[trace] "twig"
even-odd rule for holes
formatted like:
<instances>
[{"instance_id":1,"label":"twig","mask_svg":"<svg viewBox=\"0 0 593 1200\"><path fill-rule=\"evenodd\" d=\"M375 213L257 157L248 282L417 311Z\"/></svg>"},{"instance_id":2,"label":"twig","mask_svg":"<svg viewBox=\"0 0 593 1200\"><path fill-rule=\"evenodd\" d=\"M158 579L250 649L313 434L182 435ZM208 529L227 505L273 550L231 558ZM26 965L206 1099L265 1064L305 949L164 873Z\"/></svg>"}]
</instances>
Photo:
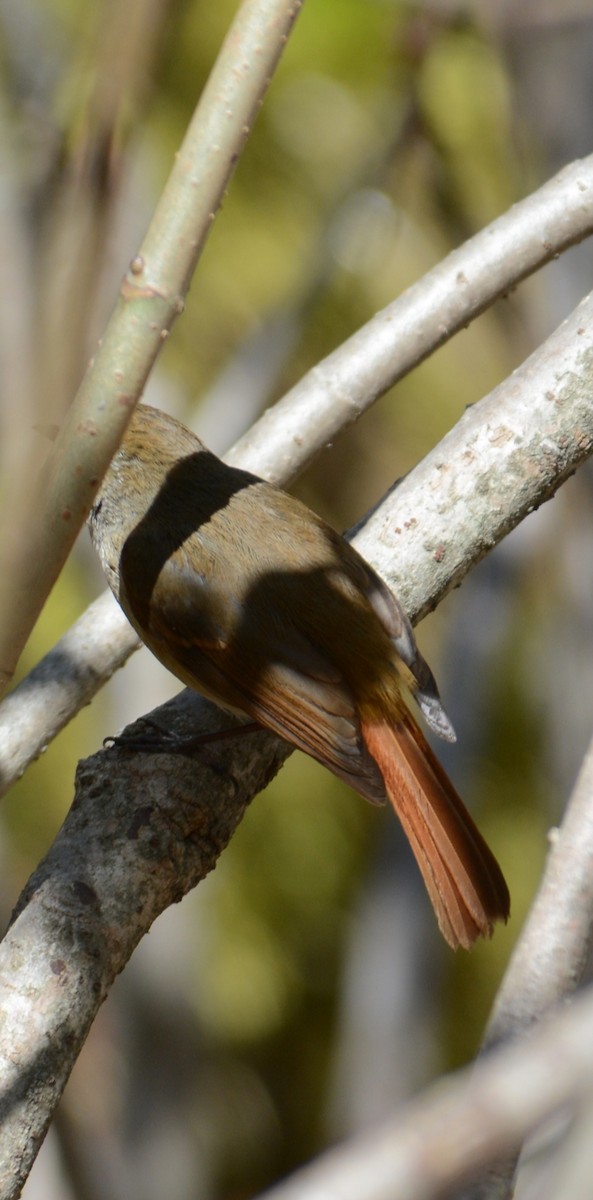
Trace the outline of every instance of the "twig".
<instances>
[{"instance_id":1,"label":"twig","mask_svg":"<svg viewBox=\"0 0 593 1200\"><path fill-rule=\"evenodd\" d=\"M276 483L292 479L310 458L332 441L340 430L357 419L384 392L493 303L530 274L593 231L593 155L564 167L556 176L449 255L314 368L249 430L229 455L227 460L257 472Z\"/></svg>"},{"instance_id":2,"label":"twig","mask_svg":"<svg viewBox=\"0 0 593 1200\"><path fill-rule=\"evenodd\" d=\"M554 831L544 877L501 984L484 1040L485 1051L525 1030L574 992L581 979L593 938L593 742L591 740L559 831ZM512 1154L493 1166L466 1194L465 1200L497 1200L511 1195L517 1160Z\"/></svg>"},{"instance_id":3,"label":"twig","mask_svg":"<svg viewBox=\"0 0 593 1200\"><path fill-rule=\"evenodd\" d=\"M549 1019L521 1041L497 1050L475 1068L466 1068L431 1088L399 1114L376 1130L322 1156L311 1165L262 1195L260 1200L439 1200L451 1196L451 1188L469 1178L483 1163L494 1159L509 1146L516 1146L543 1121L588 1093L593 1075L593 1040L590 1035L593 1018L593 992L589 988L568 1011Z\"/></svg>"},{"instance_id":4,"label":"twig","mask_svg":"<svg viewBox=\"0 0 593 1200\"><path fill-rule=\"evenodd\" d=\"M550 851L543 879L529 916L515 949L497 998L486 1034L485 1045L486 1050L523 1030L575 989L582 976L593 934L593 739L588 748L576 783L559 830L553 831Z\"/></svg>"},{"instance_id":5,"label":"twig","mask_svg":"<svg viewBox=\"0 0 593 1200\"><path fill-rule=\"evenodd\" d=\"M116 670L123 665L140 642L110 593L105 592L93 603L51 650L3 702L0 709L0 795L6 791L72 718L72 714L88 703Z\"/></svg>"},{"instance_id":6,"label":"twig","mask_svg":"<svg viewBox=\"0 0 593 1200\"><path fill-rule=\"evenodd\" d=\"M37 519L29 531L28 553L0 619L0 691L6 690L22 648L88 512L102 476L116 448L149 373L183 305L189 283L212 222L303 0L243 0L196 110L143 243L123 279L118 302L51 455Z\"/></svg>"}]
</instances>

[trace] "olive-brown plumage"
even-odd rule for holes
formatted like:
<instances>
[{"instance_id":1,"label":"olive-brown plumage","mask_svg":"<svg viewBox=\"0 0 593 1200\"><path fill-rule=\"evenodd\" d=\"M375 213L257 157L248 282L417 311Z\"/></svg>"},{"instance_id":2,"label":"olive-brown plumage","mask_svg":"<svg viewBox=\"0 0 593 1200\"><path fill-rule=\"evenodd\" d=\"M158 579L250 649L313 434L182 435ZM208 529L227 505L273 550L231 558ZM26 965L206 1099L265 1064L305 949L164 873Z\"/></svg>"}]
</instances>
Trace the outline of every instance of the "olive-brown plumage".
<instances>
[{"instance_id":1,"label":"olive-brown plumage","mask_svg":"<svg viewBox=\"0 0 593 1200\"><path fill-rule=\"evenodd\" d=\"M411 627L396 598L352 546L298 500L250 474L224 465L184 426L155 409L139 405L107 473L89 519L91 535L114 595L146 645L180 680L224 706L260 722L317 759L371 802L391 801L409 838L443 933L451 945L469 947L477 936L491 934L494 921L508 919L509 893L499 867L409 711L404 696L413 693L432 729L449 740L455 736L441 707L434 679L416 646Z\"/></svg>"}]
</instances>

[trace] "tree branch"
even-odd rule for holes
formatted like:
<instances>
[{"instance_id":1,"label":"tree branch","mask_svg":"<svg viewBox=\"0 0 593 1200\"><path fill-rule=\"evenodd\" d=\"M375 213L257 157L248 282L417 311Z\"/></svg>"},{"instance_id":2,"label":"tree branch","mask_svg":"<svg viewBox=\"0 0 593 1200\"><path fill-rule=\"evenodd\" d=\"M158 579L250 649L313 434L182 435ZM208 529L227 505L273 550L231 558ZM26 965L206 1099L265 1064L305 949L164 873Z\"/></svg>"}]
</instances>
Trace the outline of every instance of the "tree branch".
<instances>
[{"instance_id":1,"label":"tree branch","mask_svg":"<svg viewBox=\"0 0 593 1200\"><path fill-rule=\"evenodd\" d=\"M542 883L515 948L497 996L484 1041L484 1051L523 1032L574 992L581 979L593 938L593 739L586 754L559 831L555 831ZM494 1200L512 1195L517 1156L511 1155L496 1163L467 1193L466 1200Z\"/></svg>"},{"instance_id":2,"label":"tree branch","mask_svg":"<svg viewBox=\"0 0 593 1200\"><path fill-rule=\"evenodd\" d=\"M569 1010L549 1019L521 1041L495 1051L474 1068L466 1068L435 1085L378 1129L356 1138L347 1145L328 1152L289 1179L267 1191L259 1200L380 1200L441 1200L452 1195L451 1188L469 1179L484 1163L494 1159L510 1146L517 1146L547 1118L557 1114L566 1104L574 1104L589 1092L593 1075L593 1040L590 1035L593 1018L593 991L589 988Z\"/></svg>"},{"instance_id":3,"label":"tree branch","mask_svg":"<svg viewBox=\"0 0 593 1200\"><path fill-rule=\"evenodd\" d=\"M545 185L517 204L449 255L315 367L241 438L226 460L256 472L275 482L287 483L347 425L354 422L379 397L462 328L529 275L593 232L593 155L565 167Z\"/></svg>"},{"instance_id":4,"label":"tree branch","mask_svg":"<svg viewBox=\"0 0 593 1200\"><path fill-rule=\"evenodd\" d=\"M455 426L406 478L399 483L366 523L356 543L363 556L369 556L378 571L396 591L413 621L421 620L508 533L533 510L552 497L556 490L593 452L593 292L519 368L484 399L467 409Z\"/></svg>"},{"instance_id":5,"label":"tree branch","mask_svg":"<svg viewBox=\"0 0 593 1200\"><path fill-rule=\"evenodd\" d=\"M193 117L143 243L123 279L117 305L49 458L19 572L15 570L0 613L0 693L6 690L25 641L72 546L155 361L183 305L188 286L210 227L303 0L243 0Z\"/></svg>"},{"instance_id":6,"label":"tree branch","mask_svg":"<svg viewBox=\"0 0 593 1200\"><path fill-rule=\"evenodd\" d=\"M19 1196L56 1105L93 1020L114 979L158 914L180 898L212 869L221 850L227 844L251 797L276 771L289 749L264 732L234 738L231 764L204 751L198 761L165 755L103 751L79 765L74 803L55 842L27 886L0 950L0 1195L3 1200ZM198 721L205 728L218 726L219 711L187 691L175 704L175 726L182 735L194 731ZM166 705L160 719L167 721Z\"/></svg>"},{"instance_id":7,"label":"tree branch","mask_svg":"<svg viewBox=\"0 0 593 1200\"><path fill-rule=\"evenodd\" d=\"M80 709L91 701L97 692L140 645L139 639L118 606L111 592L107 590L91 605L52 649L5 699L0 706L0 795L4 794Z\"/></svg>"}]
</instances>

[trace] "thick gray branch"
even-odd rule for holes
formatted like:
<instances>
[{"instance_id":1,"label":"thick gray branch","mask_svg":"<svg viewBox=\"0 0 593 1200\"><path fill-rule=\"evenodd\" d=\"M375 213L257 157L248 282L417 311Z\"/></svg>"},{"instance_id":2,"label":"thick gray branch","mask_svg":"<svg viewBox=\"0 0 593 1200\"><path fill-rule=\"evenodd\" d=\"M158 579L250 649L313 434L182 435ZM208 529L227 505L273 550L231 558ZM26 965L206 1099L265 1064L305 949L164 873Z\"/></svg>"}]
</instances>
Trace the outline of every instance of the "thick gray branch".
<instances>
[{"instance_id":1,"label":"thick gray branch","mask_svg":"<svg viewBox=\"0 0 593 1200\"><path fill-rule=\"evenodd\" d=\"M362 529L356 545L395 589L412 619L416 621L433 609L443 596L462 581L469 569L526 516L554 494L563 481L592 454L593 441L593 292L523 365L483 400L469 408L450 432L392 492Z\"/></svg>"},{"instance_id":2,"label":"thick gray branch","mask_svg":"<svg viewBox=\"0 0 593 1200\"><path fill-rule=\"evenodd\" d=\"M235 738L231 755L205 749L200 762L175 756L103 751L79 765L73 806L58 837L21 897L16 917L0 948L0 1197L5 1200L19 1196L51 1116L97 1011L115 977L158 914L181 897L214 867L217 857L228 842L252 795L274 774L288 752L285 746L263 732ZM175 705L175 726L181 734L218 725L219 712L187 691ZM166 705L161 720L167 725Z\"/></svg>"}]
</instances>

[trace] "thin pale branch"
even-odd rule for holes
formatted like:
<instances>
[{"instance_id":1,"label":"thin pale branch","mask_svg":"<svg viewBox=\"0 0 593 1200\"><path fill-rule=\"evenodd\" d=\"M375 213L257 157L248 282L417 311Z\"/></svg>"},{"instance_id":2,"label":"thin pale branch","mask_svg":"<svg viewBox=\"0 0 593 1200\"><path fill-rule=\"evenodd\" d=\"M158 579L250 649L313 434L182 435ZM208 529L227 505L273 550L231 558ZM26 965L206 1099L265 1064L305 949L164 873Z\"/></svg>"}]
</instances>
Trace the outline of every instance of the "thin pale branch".
<instances>
[{"instance_id":1,"label":"thin pale branch","mask_svg":"<svg viewBox=\"0 0 593 1200\"><path fill-rule=\"evenodd\" d=\"M87 514L99 484L157 356L183 306L190 280L214 217L303 0L243 0L191 122L146 237L123 280L118 303L53 450L20 576L12 581L0 621L0 684L6 689L23 646Z\"/></svg>"},{"instance_id":2,"label":"thin pale branch","mask_svg":"<svg viewBox=\"0 0 593 1200\"><path fill-rule=\"evenodd\" d=\"M132 628L124 617L110 592L105 592L96 600L18 686L4 700L0 710L0 794L7 790L69 721L75 712L88 703L117 669L122 666L140 643Z\"/></svg>"},{"instance_id":3,"label":"thin pale branch","mask_svg":"<svg viewBox=\"0 0 593 1200\"><path fill-rule=\"evenodd\" d=\"M283 484L292 479L315 453L325 448L345 426L355 421L380 396L495 301L540 267L593 232L593 155L566 167L545 185L520 202L448 256L313 369L237 443L227 460Z\"/></svg>"},{"instance_id":4,"label":"thin pale branch","mask_svg":"<svg viewBox=\"0 0 593 1200\"><path fill-rule=\"evenodd\" d=\"M525 1030L572 993L580 982L593 938L593 740L589 746L560 828L554 832L544 877L501 984L484 1041L485 1052ZM512 1195L517 1156L512 1154L500 1161L467 1192L466 1200L497 1200Z\"/></svg>"},{"instance_id":5,"label":"thin pale branch","mask_svg":"<svg viewBox=\"0 0 593 1200\"><path fill-rule=\"evenodd\" d=\"M468 1068L438 1083L379 1129L352 1140L348 1145L330 1152L262 1196L261 1200L367 1200L443 1200L452 1195L451 1188L469 1178L483 1163L494 1159L509 1146L517 1146L545 1120L589 1093L593 1076L593 1040L590 1035L593 1018L593 993L590 989L575 1001L570 1011L551 1017L523 1040L495 1051L475 1068Z\"/></svg>"},{"instance_id":6,"label":"thin pale branch","mask_svg":"<svg viewBox=\"0 0 593 1200\"><path fill-rule=\"evenodd\" d=\"M70 104L77 111L76 124L85 133L55 132L52 161L46 164L46 180L55 179L55 184L45 189L48 197L39 218L43 232L39 238L43 253L37 256L36 286L39 290L35 352L36 380L43 379L42 397L38 385L33 392L42 411L36 419L46 425L59 425L84 373L97 333L97 310L106 263L111 258L111 242L122 170L129 157L130 136L142 119L142 109L147 104L156 73L155 62L165 41L164 32L174 0L129 0L124 4L109 0L95 7L96 27L93 35L95 64L90 84L79 90L72 81L66 90L71 94ZM21 418L20 439L32 425ZM28 526L24 526L20 537L28 540Z\"/></svg>"}]
</instances>

